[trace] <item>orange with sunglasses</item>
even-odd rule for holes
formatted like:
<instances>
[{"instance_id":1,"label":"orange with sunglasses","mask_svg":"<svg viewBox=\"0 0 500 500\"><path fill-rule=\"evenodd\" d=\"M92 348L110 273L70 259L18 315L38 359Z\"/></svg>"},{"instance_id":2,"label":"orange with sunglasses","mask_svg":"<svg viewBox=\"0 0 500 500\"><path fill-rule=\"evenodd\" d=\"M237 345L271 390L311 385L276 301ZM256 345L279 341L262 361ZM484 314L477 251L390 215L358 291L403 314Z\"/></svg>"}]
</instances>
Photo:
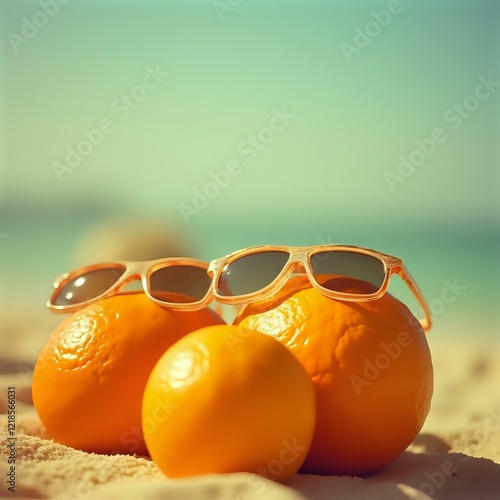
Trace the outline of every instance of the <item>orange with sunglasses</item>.
<instances>
[{"instance_id":1,"label":"orange with sunglasses","mask_svg":"<svg viewBox=\"0 0 500 500\"><path fill-rule=\"evenodd\" d=\"M160 294L157 284L167 275L172 280L170 264L176 263L173 273L185 271L188 278L198 269L202 269L205 277L208 264L190 259L174 260L167 259L165 268L155 260L152 265L154 270L147 275L149 291L145 293L124 291L121 287L136 276L137 270L152 269L149 263L117 263L92 266L57 279L50 309L56 312L73 312L55 330L41 351L33 375L33 401L38 414L48 433L53 439L66 445L92 452L142 454L147 454L141 424L141 409L143 393L151 370L167 349L188 333L206 326L224 324L223 320L211 309L200 307L199 297L192 298L197 310L180 311L158 306ZM175 301L183 302L190 293L190 279L184 279L175 291Z\"/></svg>"},{"instance_id":2,"label":"orange with sunglasses","mask_svg":"<svg viewBox=\"0 0 500 500\"><path fill-rule=\"evenodd\" d=\"M283 287L293 273L304 274L313 288L328 298L351 302L363 302L377 300L386 293L392 276L397 275L404 281L423 309L424 317L420 322L425 330L431 329L430 310L416 282L399 258L373 250L356 246L340 245L324 245L297 247L268 245L252 247L234 252L224 257L212 261L207 271L212 278L212 294L218 302L229 304L242 304L270 298ZM365 285L362 290L349 290L347 286L350 280L362 281Z\"/></svg>"},{"instance_id":3,"label":"orange with sunglasses","mask_svg":"<svg viewBox=\"0 0 500 500\"><path fill-rule=\"evenodd\" d=\"M387 464L405 449L421 428L429 409L432 392L432 365L424 332L432 326L429 308L416 282L399 258L370 249L346 245L321 245L310 247L258 246L231 253L208 264L194 259L165 259L149 262L110 262L87 267L62 276L56 281L48 306L53 312L70 312L122 293L131 280L141 280L147 299L171 311L201 311L214 300L221 304L246 305L235 321L244 327L271 335L290 349L301 362L315 384L317 400L317 428L311 449L304 465L305 472L328 474L362 474L372 472ZM412 292L422 309L423 316L418 322L404 305L386 291L393 275L398 275Z\"/></svg>"},{"instance_id":4,"label":"orange with sunglasses","mask_svg":"<svg viewBox=\"0 0 500 500\"><path fill-rule=\"evenodd\" d=\"M433 372L431 358L424 332L431 327L429 308L420 290L400 259L371 250L344 246L321 246L317 247L261 247L235 252L210 264L218 294L236 294L236 300L246 297L249 301L234 322L241 327L270 335L288 348L299 359L314 383L316 394L316 431L301 472L326 475L360 475L372 473L384 467L405 450L421 429L429 410L433 391ZM404 304L387 292L389 281L393 274L399 275L412 291L424 311L424 316L419 322ZM268 266L265 281L258 275L259 261ZM257 275L252 282L251 267ZM249 276L248 280L240 280L245 275Z\"/></svg>"}]
</instances>

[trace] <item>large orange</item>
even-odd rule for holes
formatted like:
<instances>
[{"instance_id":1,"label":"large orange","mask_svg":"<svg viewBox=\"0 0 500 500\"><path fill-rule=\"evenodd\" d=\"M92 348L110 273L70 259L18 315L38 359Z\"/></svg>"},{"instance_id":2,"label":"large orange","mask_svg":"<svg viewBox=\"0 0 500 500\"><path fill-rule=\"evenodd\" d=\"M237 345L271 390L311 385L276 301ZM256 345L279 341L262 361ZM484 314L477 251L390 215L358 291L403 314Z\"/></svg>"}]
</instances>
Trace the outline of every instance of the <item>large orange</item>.
<instances>
[{"instance_id":1,"label":"large orange","mask_svg":"<svg viewBox=\"0 0 500 500\"><path fill-rule=\"evenodd\" d=\"M327 475L360 475L373 472L385 466L403 452L419 432L429 411L433 389L433 372L430 353L423 329L405 305L388 293L378 300L369 302L343 302L327 298L309 286L302 277L295 277L274 299L248 305L235 320L235 324L268 334L287 346L302 363L315 385L317 406L317 421L314 439L302 471ZM365 284L354 281L348 284L346 291L365 290Z\"/></svg>"},{"instance_id":2,"label":"large orange","mask_svg":"<svg viewBox=\"0 0 500 500\"><path fill-rule=\"evenodd\" d=\"M301 364L283 345L266 335L237 327L225 325L204 328L186 336L168 350L155 367L145 389L143 407L143 426L146 443L151 456L165 474L171 477L180 477L212 473L253 472L281 482L297 471L304 461L313 436L315 421L315 400L313 384Z\"/></svg>"},{"instance_id":3,"label":"large orange","mask_svg":"<svg viewBox=\"0 0 500 500\"><path fill-rule=\"evenodd\" d=\"M152 368L165 351L178 340L188 333L203 326L223 323L220 317L209 309L193 312L175 312L162 309L141 293L113 296L85 307L63 321L53 333L42 350L35 367L33 379L33 399L35 407L50 436L60 443L83 450L106 453L146 453L141 426L141 408L143 392Z\"/></svg>"}]
</instances>

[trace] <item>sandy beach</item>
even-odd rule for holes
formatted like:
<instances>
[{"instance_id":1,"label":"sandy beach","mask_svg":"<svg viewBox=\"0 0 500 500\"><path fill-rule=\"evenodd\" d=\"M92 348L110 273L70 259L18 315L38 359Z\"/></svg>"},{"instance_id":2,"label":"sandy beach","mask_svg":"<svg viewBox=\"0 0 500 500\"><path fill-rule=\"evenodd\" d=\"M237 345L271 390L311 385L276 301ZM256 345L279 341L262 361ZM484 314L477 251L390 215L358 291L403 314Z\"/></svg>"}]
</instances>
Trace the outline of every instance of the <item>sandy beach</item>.
<instances>
[{"instance_id":1,"label":"sandy beach","mask_svg":"<svg viewBox=\"0 0 500 500\"><path fill-rule=\"evenodd\" d=\"M327 477L297 474L283 486L262 477L246 473L208 476L181 480L172 480L165 477L153 462L146 458L120 455L110 456L86 453L57 444L49 439L33 408L31 398L31 371L33 346L43 344L43 335L19 330L15 348L9 348L8 335L1 335L0 386L0 447L1 498L103 499L107 498L144 499L169 498L212 499L306 499L317 500L333 498L374 499L500 499L500 393L498 386L500 379L500 349L485 344L480 346L458 340L452 344L430 338L435 374L435 390L431 410L423 429L408 449L386 468L368 477ZM15 493L8 490L9 459L7 401L9 387L15 387L16 406Z\"/></svg>"}]
</instances>

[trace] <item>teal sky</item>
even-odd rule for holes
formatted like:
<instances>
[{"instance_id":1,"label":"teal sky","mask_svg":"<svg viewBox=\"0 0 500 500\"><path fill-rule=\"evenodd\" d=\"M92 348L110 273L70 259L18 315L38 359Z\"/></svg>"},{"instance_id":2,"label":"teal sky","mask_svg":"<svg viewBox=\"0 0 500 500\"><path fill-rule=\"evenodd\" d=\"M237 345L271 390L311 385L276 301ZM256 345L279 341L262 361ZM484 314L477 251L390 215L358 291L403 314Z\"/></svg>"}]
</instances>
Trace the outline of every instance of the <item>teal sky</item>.
<instances>
[{"instance_id":1,"label":"teal sky","mask_svg":"<svg viewBox=\"0 0 500 500\"><path fill-rule=\"evenodd\" d=\"M438 304L445 283L457 281L468 288L436 320L435 332L452 341L458 330L470 338L498 333L500 285L500 2L493 0L385 0L352 2L336 0L244 0L219 16L215 7L230 1L72 0L0 0L0 308L12 311L16 304L42 314L52 278L71 267L77 242L87 227L109 214L169 220L187 232L200 258L211 259L242 247L264 243L296 244L345 243L369 246L403 258L431 304ZM69 150L87 154L73 167L67 164Z\"/></svg>"},{"instance_id":2,"label":"teal sky","mask_svg":"<svg viewBox=\"0 0 500 500\"><path fill-rule=\"evenodd\" d=\"M233 161L239 165L229 182L191 222L202 225L226 217L236 220L322 217L358 220L368 216L376 223L437 221L494 222L499 212L499 187L500 87L493 87L466 119L452 108L474 94L481 77L500 83L499 52L500 19L498 1L420 2L402 0L386 27L375 24L373 12L386 11L391 2L361 2L354 7L347 1L242 2L220 20L212 1L183 2L155 1L69 1L31 38L21 43L13 34L22 36L24 17L31 21L43 2L4 0L1 4L3 126L4 152L1 171L3 203L10 209L34 205L57 211L70 205L101 205L133 212L164 213L183 223L181 205L192 207L196 189L203 192L216 174ZM111 130L71 172L63 172L60 183L54 171L54 161L64 165L68 147L75 148L85 137L82 131L94 129L104 118ZM412 174L404 178L398 173L399 155L408 158L417 147L415 141L428 139L437 127L445 138ZM149 66L169 73L154 89L135 93L144 100L124 108L123 94L129 94L146 77ZM263 132L278 109L296 116L278 132ZM362 49L356 45L355 34L369 29L375 34ZM344 43L357 48L348 62L340 45ZM266 142L254 148L249 137L259 135ZM387 171L401 177L391 190Z\"/></svg>"}]
</instances>

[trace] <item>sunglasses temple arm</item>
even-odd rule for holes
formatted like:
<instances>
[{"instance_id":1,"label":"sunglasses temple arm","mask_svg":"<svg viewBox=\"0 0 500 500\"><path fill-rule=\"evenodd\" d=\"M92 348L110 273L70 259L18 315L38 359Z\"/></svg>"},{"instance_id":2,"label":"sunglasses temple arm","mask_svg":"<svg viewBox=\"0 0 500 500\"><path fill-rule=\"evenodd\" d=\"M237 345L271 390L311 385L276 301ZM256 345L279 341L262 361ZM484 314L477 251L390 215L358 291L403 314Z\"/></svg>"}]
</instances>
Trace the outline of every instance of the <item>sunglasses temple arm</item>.
<instances>
[{"instance_id":1,"label":"sunglasses temple arm","mask_svg":"<svg viewBox=\"0 0 500 500\"><path fill-rule=\"evenodd\" d=\"M424 330L424 331L428 331L432 326L432 322L430 310L428 305L420 289L411 275L404 265L405 264L401 264L401 267L396 272L406 284L417 300L419 304L422 308L425 316L424 318L419 320Z\"/></svg>"}]
</instances>

